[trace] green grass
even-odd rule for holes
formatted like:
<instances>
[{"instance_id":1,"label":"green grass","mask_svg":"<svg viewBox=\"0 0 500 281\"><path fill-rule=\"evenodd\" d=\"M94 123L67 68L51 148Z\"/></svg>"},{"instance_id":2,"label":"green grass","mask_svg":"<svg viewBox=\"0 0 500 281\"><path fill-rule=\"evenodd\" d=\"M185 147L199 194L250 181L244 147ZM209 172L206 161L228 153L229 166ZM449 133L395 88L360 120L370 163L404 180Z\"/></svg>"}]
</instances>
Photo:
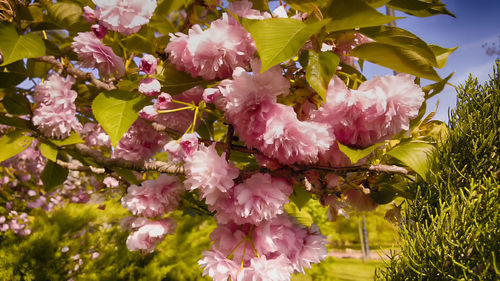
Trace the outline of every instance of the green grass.
<instances>
[{"instance_id":1,"label":"green grass","mask_svg":"<svg viewBox=\"0 0 500 281\"><path fill-rule=\"evenodd\" d=\"M330 257L320 264L313 265L311 269L306 271L306 275L299 274L293 275L292 281L362 281L373 280L375 269L383 261L375 260L370 260L363 263L363 260L353 259L338 259Z\"/></svg>"}]
</instances>

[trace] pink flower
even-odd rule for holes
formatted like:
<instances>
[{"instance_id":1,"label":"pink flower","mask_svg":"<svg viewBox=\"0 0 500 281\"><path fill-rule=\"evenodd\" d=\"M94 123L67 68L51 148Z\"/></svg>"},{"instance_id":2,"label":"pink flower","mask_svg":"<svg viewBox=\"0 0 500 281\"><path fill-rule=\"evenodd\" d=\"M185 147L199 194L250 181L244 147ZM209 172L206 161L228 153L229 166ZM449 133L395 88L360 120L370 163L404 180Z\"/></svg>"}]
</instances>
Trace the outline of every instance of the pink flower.
<instances>
[{"instance_id":1,"label":"pink flower","mask_svg":"<svg viewBox=\"0 0 500 281\"><path fill-rule=\"evenodd\" d=\"M158 80L152 78L147 78L140 80L139 84L138 91L147 96L154 96L158 95L161 91L161 86Z\"/></svg>"},{"instance_id":2,"label":"pink flower","mask_svg":"<svg viewBox=\"0 0 500 281\"><path fill-rule=\"evenodd\" d=\"M120 78L125 74L125 67L122 59L114 54L113 50L110 47L106 46L95 36L93 32L86 32L82 33L78 33L78 36L74 37L72 45L73 50L77 53L82 67L97 67L101 76L108 77L113 73L115 77Z\"/></svg>"},{"instance_id":3,"label":"pink flower","mask_svg":"<svg viewBox=\"0 0 500 281\"><path fill-rule=\"evenodd\" d=\"M341 62L349 65L354 66L354 64L358 59L349 55L349 52L353 50L357 46L368 43L373 42L373 40L366 36L361 33L356 32L354 33L346 33L337 40L334 52L340 55Z\"/></svg>"},{"instance_id":4,"label":"pink flower","mask_svg":"<svg viewBox=\"0 0 500 281\"><path fill-rule=\"evenodd\" d=\"M69 136L72 129L77 131L83 128L75 116L76 112L76 107L74 102L78 94L71 89L74 79L70 76L63 78L57 74L53 74L46 80L35 87L35 94L34 99L38 106L34 111L32 120L34 125L38 127L42 133L49 137L56 138L65 138Z\"/></svg>"},{"instance_id":5,"label":"pink flower","mask_svg":"<svg viewBox=\"0 0 500 281\"><path fill-rule=\"evenodd\" d=\"M214 204L217 199L221 197L229 197L227 191L233 187L234 183L233 179L237 178L239 174L238 169L234 167L225 160L225 151L220 157L215 149L215 144L207 147L203 144L199 146L199 150L193 153L191 157L186 158L184 167L186 171L185 187L190 190L200 189L201 197L206 199L206 203L210 205Z\"/></svg>"},{"instance_id":6,"label":"pink flower","mask_svg":"<svg viewBox=\"0 0 500 281\"><path fill-rule=\"evenodd\" d=\"M92 146L102 146L109 147L111 146L111 142L109 137L102 127L98 124L89 122L84 125L82 130L81 131L81 135L86 137L84 137L84 139L86 144Z\"/></svg>"},{"instance_id":7,"label":"pink flower","mask_svg":"<svg viewBox=\"0 0 500 281\"><path fill-rule=\"evenodd\" d=\"M181 147L186 157L191 157L198 148L198 138L195 133L191 133L189 134L184 134L181 139L180 142Z\"/></svg>"},{"instance_id":8,"label":"pink flower","mask_svg":"<svg viewBox=\"0 0 500 281\"><path fill-rule=\"evenodd\" d=\"M216 100L220 95L220 90L216 88L208 88L204 90L203 95L203 100L207 103L214 103Z\"/></svg>"},{"instance_id":9,"label":"pink flower","mask_svg":"<svg viewBox=\"0 0 500 281\"><path fill-rule=\"evenodd\" d=\"M256 257L252 259L249 266L244 268L238 273L236 281L289 281L291 273L293 272L293 268L290 266L289 261L285 256L281 255L275 258L268 258L265 256Z\"/></svg>"},{"instance_id":10,"label":"pink flower","mask_svg":"<svg viewBox=\"0 0 500 281\"><path fill-rule=\"evenodd\" d=\"M139 112L139 116L144 119L150 121L154 121L158 114L157 110L156 110L154 105L150 105L146 106L142 109Z\"/></svg>"},{"instance_id":11,"label":"pink flower","mask_svg":"<svg viewBox=\"0 0 500 281\"><path fill-rule=\"evenodd\" d=\"M251 19L261 20L269 18L271 18L270 14L266 12L261 12L258 10L252 9L252 7L253 3L248 1L249 0L242 0L240 1L230 2L227 8L229 10L236 15L240 17Z\"/></svg>"},{"instance_id":12,"label":"pink flower","mask_svg":"<svg viewBox=\"0 0 500 281\"><path fill-rule=\"evenodd\" d=\"M151 75L155 73L157 66L157 60L154 56L147 54L145 54L142 58L140 62L140 70L146 73L147 74Z\"/></svg>"},{"instance_id":13,"label":"pink flower","mask_svg":"<svg viewBox=\"0 0 500 281\"><path fill-rule=\"evenodd\" d=\"M167 110L169 105L172 101L172 96L167 93L161 93L157 98L157 100L155 104L155 109L158 110Z\"/></svg>"},{"instance_id":14,"label":"pink flower","mask_svg":"<svg viewBox=\"0 0 500 281\"><path fill-rule=\"evenodd\" d=\"M226 258L224 254L213 248L209 251L204 251L202 254L202 259L197 263L204 268L203 272L203 276L209 275L214 281L228 281L230 277L232 280L236 280L236 275L239 270L239 265L234 261Z\"/></svg>"},{"instance_id":15,"label":"pink flower","mask_svg":"<svg viewBox=\"0 0 500 281\"><path fill-rule=\"evenodd\" d=\"M130 161L136 162L140 162L150 158L160 151L168 139L168 136L163 133L158 132L148 123L140 118L138 118L124 135L113 152L113 158L119 158Z\"/></svg>"},{"instance_id":16,"label":"pink flower","mask_svg":"<svg viewBox=\"0 0 500 281\"><path fill-rule=\"evenodd\" d=\"M147 24L152 16L157 4L155 0L92 0L97 5L96 10L96 16L105 27L111 30L119 32L124 35L129 35L138 32L143 24Z\"/></svg>"},{"instance_id":17,"label":"pink flower","mask_svg":"<svg viewBox=\"0 0 500 281\"><path fill-rule=\"evenodd\" d=\"M280 178L273 178L268 174L256 173L242 183L234 187L234 197L237 203L236 210L237 215L241 217L240 222L244 222L253 224L257 224L264 220L270 220L284 212L283 205L289 202L288 198L293 190L292 186L284 179Z\"/></svg>"},{"instance_id":18,"label":"pink flower","mask_svg":"<svg viewBox=\"0 0 500 281\"><path fill-rule=\"evenodd\" d=\"M92 23L96 23L97 21L96 14L95 16L95 11L91 8L89 6L85 6L84 8L83 6L83 15L82 15L87 22Z\"/></svg>"},{"instance_id":19,"label":"pink flower","mask_svg":"<svg viewBox=\"0 0 500 281\"><path fill-rule=\"evenodd\" d=\"M370 196L357 189L349 189L345 194L345 201L351 206L357 210L361 212L366 211L371 211L376 209L378 205Z\"/></svg>"},{"instance_id":20,"label":"pink flower","mask_svg":"<svg viewBox=\"0 0 500 281\"><path fill-rule=\"evenodd\" d=\"M327 94L327 102L319 110L311 113L311 119L331 126L337 139L342 143L348 145L365 147L382 140L388 139L401 131L409 128L410 119L415 118L424 99L424 92L414 83L409 75L399 74L394 76L377 77L361 84L358 90L349 90L339 78L334 76L329 84Z\"/></svg>"},{"instance_id":21,"label":"pink flower","mask_svg":"<svg viewBox=\"0 0 500 281\"><path fill-rule=\"evenodd\" d=\"M167 234L172 234L175 230L175 221L168 218L156 221L149 221L144 224L138 228L138 230L129 235L126 242L127 248L131 251L136 251L140 250L147 253L152 253L158 243L162 241Z\"/></svg>"},{"instance_id":22,"label":"pink flower","mask_svg":"<svg viewBox=\"0 0 500 281\"><path fill-rule=\"evenodd\" d=\"M103 184L107 187L109 188L116 187L120 184L119 183L114 177L109 177L109 176L105 178L104 177Z\"/></svg>"},{"instance_id":23,"label":"pink flower","mask_svg":"<svg viewBox=\"0 0 500 281\"><path fill-rule=\"evenodd\" d=\"M170 34L171 39L165 50L165 52L170 54L169 59L175 65L178 70L189 72L193 76L200 76L206 80L229 78L236 67L246 67L256 50L253 40L248 32L242 27L238 23L234 18L224 13L221 19L212 22L209 29L203 30L197 24L192 26L187 35L179 32L175 34Z\"/></svg>"},{"instance_id":24,"label":"pink flower","mask_svg":"<svg viewBox=\"0 0 500 281\"><path fill-rule=\"evenodd\" d=\"M232 260L237 261L239 264L243 260L246 265L252 258L256 256L251 244L246 241L250 230L252 226L248 224L243 225L239 225L233 222L230 222L226 224L222 224L218 223L216 228L210 233L210 238L213 243L212 249L219 251L226 257L232 254Z\"/></svg>"},{"instance_id":25,"label":"pink flower","mask_svg":"<svg viewBox=\"0 0 500 281\"><path fill-rule=\"evenodd\" d=\"M169 154L169 159L172 160L178 160L183 158L182 148L178 141L174 140L170 140L164 147L164 150L168 152Z\"/></svg>"},{"instance_id":26,"label":"pink flower","mask_svg":"<svg viewBox=\"0 0 500 281\"><path fill-rule=\"evenodd\" d=\"M132 185L127 189L127 195L123 197L121 201L123 206L128 208L131 214L149 217L153 217L160 216L176 209L179 203L183 188L178 178L174 176L169 176L162 174L158 176L157 180L145 180L140 186Z\"/></svg>"},{"instance_id":27,"label":"pink flower","mask_svg":"<svg viewBox=\"0 0 500 281\"><path fill-rule=\"evenodd\" d=\"M103 26L98 24L95 24L91 26L91 29L96 37L99 39L102 39L106 36L107 32L107 28Z\"/></svg>"}]
</instances>

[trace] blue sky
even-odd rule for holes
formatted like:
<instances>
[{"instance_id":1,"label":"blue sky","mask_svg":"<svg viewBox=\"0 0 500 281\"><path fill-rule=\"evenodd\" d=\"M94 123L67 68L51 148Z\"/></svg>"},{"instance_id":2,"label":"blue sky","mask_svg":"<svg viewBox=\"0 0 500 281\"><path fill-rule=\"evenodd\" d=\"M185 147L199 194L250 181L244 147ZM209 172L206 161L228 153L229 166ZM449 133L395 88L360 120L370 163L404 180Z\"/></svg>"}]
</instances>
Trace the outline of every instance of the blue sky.
<instances>
[{"instance_id":1,"label":"blue sky","mask_svg":"<svg viewBox=\"0 0 500 281\"><path fill-rule=\"evenodd\" d=\"M435 44L445 47L459 47L449 58L446 66L438 71L441 77L445 77L452 72L456 72L450 81L454 85L459 85L472 73L481 83L488 80L493 68L495 57L487 56L482 46L486 42L498 42L500 34L500 0L441 0L446 4L448 9L458 17L454 18L446 15L441 15L425 18L419 18L396 12L396 16L406 16L406 18L396 21L397 25L414 33L428 43ZM443 92L429 101L428 109L434 109L436 101L440 100L438 111L435 119L448 121L448 107L455 107L455 89L448 85ZM376 75L391 74L390 70L367 64L364 69L368 78Z\"/></svg>"}]
</instances>

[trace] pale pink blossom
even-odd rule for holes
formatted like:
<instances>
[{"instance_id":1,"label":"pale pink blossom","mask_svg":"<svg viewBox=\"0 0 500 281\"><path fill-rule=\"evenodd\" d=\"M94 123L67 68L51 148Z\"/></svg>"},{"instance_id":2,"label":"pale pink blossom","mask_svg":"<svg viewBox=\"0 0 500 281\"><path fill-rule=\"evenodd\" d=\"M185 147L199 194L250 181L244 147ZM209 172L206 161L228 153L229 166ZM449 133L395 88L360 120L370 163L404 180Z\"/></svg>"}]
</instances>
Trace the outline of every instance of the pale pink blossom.
<instances>
[{"instance_id":1,"label":"pale pink blossom","mask_svg":"<svg viewBox=\"0 0 500 281\"><path fill-rule=\"evenodd\" d=\"M35 93L34 100L38 104L33 114L32 122L46 136L54 138L65 138L69 136L72 130L79 131L82 127L76 116L76 107L74 102L78 94L71 89L75 80L70 76L64 78L56 74L52 74L49 78L35 87Z\"/></svg>"},{"instance_id":2,"label":"pale pink blossom","mask_svg":"<svg viewBox=\"0 0 500 281\"><path fill-rule=\"evenodd\" d=\"M175 210L178 206L183 189L182 185L177 177L160 174L156 180L145 180L140 186L132 185L127 189L127 195L122 198L121 202L124 207L127 207L132 214L148 217L153 217L160 216L168 212Z\"/></svg>"},{"instance_id":3,"label":"pale pink blossom","mask_svg":"<svg viewBox=\"0 0 500 281\"><path fill-rule=\"evenodd\" d=\"M111 142L109 137L102 127L99 124L95 123L87 122L83 127L83 128L80 133L84 138L86 144L92 146L102 146L109 147L111 146Z\"/></svg>"},{"instance_id":4,"label":"pale pink blossom","mask_svg":"<svg viewBox=\"0 0 500 281\"><path fill-rule=\"evenodd\" d=\"M191 157L198 148L198 138L196 134L194 133L188 133L190 134L185 134L181 137L180 142L181 147L185 155L185 157Z\"/></svg>"},{"instance_id":5,"label":"pale pink blossom","mask_svg":"<svg viewBox=\"0 0 500 281\"><path fill-rule=\"evenodd\" d=\"M223 254L217 250L212 248L211 250L207 251L203 251L202 255L202 259L198 261L199 266L204 268L203 271L203 276L209 275L214 281L225 281L232 280L236 280L236 276L240 268L238 264L234 261L229 259Z\"/></svg>"},{"instance_id":6,"label":"pale pink blossom","mask_svg":"<svg viewBox=\"0 0 500 281\"><path fill-rule=\"evenodd\" d=\"M251 19L260 20L271 18L271 15L267 12L262 12L258 10L252 8L253 3L248 1L249 0L239 0L241 1L230 2L227 8L229 10L236 15L240 17Z\"/></svg>"},{"instance_id":7,"label":"pale pink blossom","mask_svg":"<svg viewBox=\"0 0 500 281\"><path fill-rule=\"evenodd\" d=\"M130 161L139 162L149 159L162 149L163 145L168 141L168 137L166 134L158 132L148 123L140 118L138 118L133 124L129 130L124 134L113 153L113 158L119 158Z\"/></svg>"},{"instance_id":8,"label":"pale pink blossom","mask_svg":"<svg viewBox=\"0 0 500 281\"><path fill-rule=\"evenodd\" d=\"M125 73L125 67L122 59L116 55L110 47L106 46L95 36L93 32L78 33L78 35L73 38L72 48L77 53L82 67L95 67L98 69L101 76L108 77L112 74L117 78L121 78Z\"/></svg>"},{"instance_id":9,"label":"pale pink blossom","mask_svg":"<svg viewBox=\"0 0 500 281\"><path fill-rule=\"evenodd\" d=\"M250 266L243 268L238 274L236 280L239 281L289 281L293 270L289 263L289 260L283 255L278 256L274 258L268 258L263 255L262 256L253 258L250 262Z\"/></svg>"},{"instance_id":10,"label":"pale pink blossom","mask_svg":"<svg viewBox=\"0 0 500 281\"><path fill-rule=\"evenodd\" d=\"M140 62L140 70L146 73L147 74L151 75L155 73L157 66L157 59L153 56L149 54L145 54L142 58Z\"/></svg>"},{"instance_id":11,"label":"pale pink blossom","mask_svg":"<svg viewBox=\"0 0 500 281\"><path fill-rule=\"evenodd\" d=\"M164 146L164 150L168 152L169 154L169 159L172 160L179 160L184 158L184 156L181 145L180 144L177 140L171 140Z\"/></svg>"},{"instance_id":12,"label":"pale pink blossom","mask_svg":"<svg viewBox=\"0 0 500 281\"><path fill-rule=\"evenodd\" d=\"M256 173L242 183L234 187L234 197L237 203L236 212L241 219L239 221L253 224L257 224L264 220L270 220L284 212L283 205L289 202L288 198L293 190L292 186L283 178L273 178L268 174Z\"/></svg>"},{"instance_id":13,"label":"pale pink blossom","mask_svg":"<svg viewBox=\"0 0 500 281\"><path fill-rule=\"evenodd\" d=\"M210 233L210 238L213 243L212 249L216 249L221 252L225 256L232 254L232 259L239 262L243 261L247 265L251 258L255 257L255 253L250 243L245 243L252 226L248 224L240 225L233 222L231 222L224 224L218 223L216 228Z\"/></svg>"},{"instance_id":14,"label":"pale pink blossom","mask_svg":"<svg viewBox=\"0 0 500 281\"><path fill-rule=\"evenodd\" d=\"M186 158L184 167L186 171L186 176L185 185L187 189L191 190L199 189L202 198L206 198L206 203L210 205L214 204L216 200L220 198L229 197L227 191L233 187L235 178L239 176L239 170L225 160L225 153L224 151L220 157L215 149L215 144L208 147L202 144L198 146L198 151L194 152L191 157Z\"/></svg>"},{"instance_id":15,"label":"pale pink blossom","mask_svg":"<svg viewBox=\"0 0 500 281\"><path fill-rule=\"evenodd\" d=\"M138 90L141 93L147 96L157 96L161 91L161 86L160 82L156 79L148 77L141 80L140 79Z\"/></svg>"},{"instance_id":16,"label":"pale pink blossom","mask_svg":"<svg viewBox=\"0 0 500 281\"><path fill-rule=\"evenodd\" d=\"M157 100L154 106L156 110L167 110L169 105L172 101L172 96L167 93L162 92L157 98Z\"/></svg>"},{"instance_id":17,"label":"pale pink blossom","mask_svg":"<svg viewBox=\"0 0 500 281\"><path fill-rule=\"evenodd\" d=\"M136 231L129 235L126 242L127 248L131 251L136 251L140 250L147 253L152 253L154 250L157 244L163 240L167 234L172 234L175 230L176 222L168 218L156 221L148 221L143 225L139 227Z\"/></svg>"},{"instance_id":18,"label":"pale pink blossom","mask_svg":"<svg viewBox=\"0 0 500 281\"><path fill-rule=\"evenodd\" d=\"M139 111L139 116L144 119L150 121L154 121L158 114L157 110L154 105L150 105L146 106Z\"/></svg>"},{"instance_id":19,"label":"pale pink blossom","mask_svg":"<svg viewBox=\"0 0 500 281\"><path fill-rule=\"evenodd\" d=\"M97 5L95 13L101 24L111 30L119 32L124 35L129 35L137 32L140 30L141 26L147 24L152 16L157 4L155 0L92 0Z\"/></svg>"},{"instance_id":20,"label":"pale pink blossom","mask_svg":"<svg viewBox=\"0 0 500 281\"><path fill-rule=\"evenodd\" d=\"M103 183L103 184L107 186L106 187L110 188L117 187L119 184L118 180L116 178L108 176L109 177L104 178Z\"/></svg>"},{"instance_id":21,"label":"pale pink blossom","mask_svg":"<svg viewBox=\"0 0 500 281\"><path fill-rule=\"evenodd\" d=\"M334 52L338 54L340 57L341 62L349 65L353 66L358 59L355 57L349 56L349 53L356 47L363 44L369 43L375 41L370 38L366 36L361 33L356 32L354 33L346 33L337 40L335 47Z\"/></svg>"},{"instance_id":22,"label":"pale pink blossom","mask_svg":"<svg viewBox=\"0 0 500 281\"><path fill-rule=\"evenodd\" d=\"M106 36L107 32L107 28L102 25L98 24L95 24L91 26L91 29L96 37L99 39L103 39Z\"/></svg>"},{"instance_id":23,"label":"pale pink blossom","mask_svg":"<svg viewBox=\"0 0 500 281\"><path fill-rule=\"evenodd\" d=\"M96 23L97 21L96 14L95 16L95 11L91 8L89 6L85 6L84 8L83 6L83 15L82 15L85 20L90 23Z\"/></svg>"},{"instance_id":24,"label":"pale pink blossom","mask_svg":"<svg viewBox=\"0 0 500 281\"><path fill-rule=\"evenodd\" d=\"M170 54L169 59L175 65L178 70L184 71L190 73L193 77L200 76L205 80L222 79L230 77L233 71L237 67L247 67L249 62L256 50L253 40L249 33L231 16L224 13L221 19L212 22L209 29L203 30L200 26L196 24L192 26L187 35L179 32L174 34L170 34L171 39L165 50L166 53Z\"/></svg>"},{"instance_id":25,"label":"pale pink blossom","mask_svg":"<svg viewBox=\"0 0 500 281\"><path fill-rule=\"evenodd\" d=\"M416 117L424 98L424 94L419 86L415 84L409 75L403 74L393 76L377 77L365 82L356 90L349 90L339 78L334 76L329 84L327 94L327 101L319 110L311 113L311 119L331 126L338 141L347 145L364 147L389 138L403 130L407 130L411 119Z\"/></svg>"}]
</instances>

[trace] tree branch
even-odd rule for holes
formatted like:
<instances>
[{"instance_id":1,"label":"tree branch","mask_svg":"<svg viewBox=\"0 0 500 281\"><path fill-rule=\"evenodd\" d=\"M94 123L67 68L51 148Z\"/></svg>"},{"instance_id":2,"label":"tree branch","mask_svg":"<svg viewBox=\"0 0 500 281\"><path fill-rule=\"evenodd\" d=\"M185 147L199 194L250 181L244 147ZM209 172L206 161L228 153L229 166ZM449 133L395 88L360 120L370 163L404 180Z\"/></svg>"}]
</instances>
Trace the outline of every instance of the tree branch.
<instances>
[{"instance_id":1,"label":"tree branch","mask_svg":"<svg viewBox=\"0 0 500 281\"><path fill-rule=\"evenodd\" d=\"M36 60L48 63L54 67L59 70L63 70L70 74L74 77L88 81L95 85L99 89L109 91L113 90L118 88L114 84L110 83L106 83L96 78L93 74L89 72L85 72L77 68L71 67L66 67L53 56L43 56L36 58Z\"/></svg>"}]
</instances>

